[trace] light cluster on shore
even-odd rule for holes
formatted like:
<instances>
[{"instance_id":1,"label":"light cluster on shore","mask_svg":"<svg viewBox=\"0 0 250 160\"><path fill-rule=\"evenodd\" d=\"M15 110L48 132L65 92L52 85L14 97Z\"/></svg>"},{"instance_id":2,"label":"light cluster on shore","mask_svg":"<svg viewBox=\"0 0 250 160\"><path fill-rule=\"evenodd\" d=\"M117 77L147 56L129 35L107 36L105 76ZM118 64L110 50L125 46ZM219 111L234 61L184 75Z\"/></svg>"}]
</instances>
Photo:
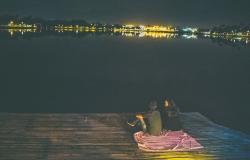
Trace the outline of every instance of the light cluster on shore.
<instances>
[{"instance_id":1,"label":"light cluster on shore","mask_svg":"<svg viewBox=\"0 0 250 160\"><path fill-rule=\"evenodd\" d=\"M233 42L244 42L247 44L249 43L250 35L250 30L241 30L241 31L234 29L235 30L225 29L201 29L197 27L188 27L180 28L174 27L170 25L135 25L131 24L119 25L120 24L115 25L91 23L92 24L69 24L57 23L46 25L40 25L37 23L26 23L22 21L20 22L15 22L14 20L10 20L8 24L5 26L12 37L15 33L23 35L26 33L34 33L38 32L47 31L58 33L73 33L77 34L84 33L108 33L130 37L140 37L163 38L175 38L180 36L186 39L197 39L198 36L206 38L221 38Z\"/></svg>"}]
</instances>

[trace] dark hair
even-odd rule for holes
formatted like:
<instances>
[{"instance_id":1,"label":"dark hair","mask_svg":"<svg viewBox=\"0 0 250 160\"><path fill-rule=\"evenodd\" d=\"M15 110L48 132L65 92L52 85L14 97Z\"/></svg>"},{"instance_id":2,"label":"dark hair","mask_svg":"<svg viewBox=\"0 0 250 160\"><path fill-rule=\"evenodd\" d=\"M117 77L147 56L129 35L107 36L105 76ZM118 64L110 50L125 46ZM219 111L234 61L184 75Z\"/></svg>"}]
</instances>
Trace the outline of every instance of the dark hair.
<instances>
[{"instance_id":1,"label":"dark hair","mask_svg":"<svg viewBox=\"0 0 250 160\"><path fill-rule=\"evenodd\" d=\"M155 110L157 107L157 101L155 100L151 101L150 100L149 107L150 110Z\"/></svg>"},{"instance_id":2,"label":"dark hair","mask_svg":"<svg viewBox=\"0 0 250 160\"><path fill-rule=\"evenodd\" d=\"M171 101L170 101L172 106L176 106L176 104L173 98L172 97Z\"/></svg>"}]
</instances>

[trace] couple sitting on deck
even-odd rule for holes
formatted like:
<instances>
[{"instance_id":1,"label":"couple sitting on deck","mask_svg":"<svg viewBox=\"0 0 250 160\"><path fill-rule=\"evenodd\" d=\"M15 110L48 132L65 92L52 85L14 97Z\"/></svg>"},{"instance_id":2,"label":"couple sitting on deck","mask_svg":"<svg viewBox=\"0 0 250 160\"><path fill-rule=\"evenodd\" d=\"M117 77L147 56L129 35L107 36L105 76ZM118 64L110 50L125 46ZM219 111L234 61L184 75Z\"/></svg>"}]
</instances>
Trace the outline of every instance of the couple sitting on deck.
<instances>
[{"instance_id":1,"label":"couple sitting on deck","mask_svg":"<svg viewBox=\"0 0 250 160\"><path fill-rule=\"evenodd\" d=\"M148 152L154 152L177 151L189 151L203 148L204 147L200 144L192 137L187 133L183 131L179 116L179 109L175 104L173 100L169 101L165 100L163 107L158 107L155 101L150 103L149 107L150 111L144 114L137 114L137 120L130 126L138 126L135 124L140 124L140 131L133 134L134 139L138 146L140 150ZM141 127L142 129L144 131L141 131Z\"/></svg>"},{"instance_id":2,"label":"couple sitting on deck","mask_svg":"<svg viewBox=\"0 0 250 160\"><path fill-rule=\"evenodd\" d=\"M136 115L137 121L136 121L129 125L134 126L139 123L144 133L148 133L149 135L158 136L160 135L163 130L177 131L182 129L182 126L179 117L179 110L177 106L175 104L173 100L171 100L171 102L167 100L165 100L164 105L163 107L158 107L156 101L152 101L149 105L149 111L143 115L141 114Z\"/></svg>"}]
</instances>

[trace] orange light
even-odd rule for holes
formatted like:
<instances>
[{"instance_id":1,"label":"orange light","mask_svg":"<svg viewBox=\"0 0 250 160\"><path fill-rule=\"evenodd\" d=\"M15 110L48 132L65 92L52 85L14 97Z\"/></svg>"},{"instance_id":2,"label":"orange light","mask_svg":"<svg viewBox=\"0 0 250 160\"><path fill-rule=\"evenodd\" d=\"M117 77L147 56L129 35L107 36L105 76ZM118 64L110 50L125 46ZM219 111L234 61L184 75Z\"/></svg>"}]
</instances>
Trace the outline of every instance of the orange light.
<instances>
[{"instance_id":1,"label":"orange light","mask_svg":"<svg viewBox=\"0 0 250 160\"><path fill-rule=\"evenodd\" d=\"M163 106L168 107L169 107L169 103L168 100L165 100L165 105Z\"/></svg>"},{"instance_id":2,"label":"orange light","mask_svg":"<svg viewBox=\"0 0 250 160\"><path fill-rule=\"evenodd\" d=\"M143 119L143 115L142 114L138 114L137 113L136 118L141 119Z\"/></svg>"}]
</instances>

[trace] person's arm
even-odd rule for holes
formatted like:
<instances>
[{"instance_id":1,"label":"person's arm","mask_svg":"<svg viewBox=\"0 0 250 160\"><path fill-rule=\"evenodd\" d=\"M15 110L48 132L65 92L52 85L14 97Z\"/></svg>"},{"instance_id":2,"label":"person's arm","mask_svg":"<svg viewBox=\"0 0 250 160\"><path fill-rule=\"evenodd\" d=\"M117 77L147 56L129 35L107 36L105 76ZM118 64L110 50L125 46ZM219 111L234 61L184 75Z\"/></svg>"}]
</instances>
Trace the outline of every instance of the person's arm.
<instances>
[{"instance_id":1,"label":"person's arm","mask_svg":"<svg viewBox=\"0 0 250 160\"><path fill-rule=\"evenodd\" d=\"M136 126L139 121L139 119L138 119L134 121L130 123L131 122L127 122L128 125L132 127Z\"/></svg>"},{"instance_id":2,"label":"person's arm","mask_svg":"<svg viewBox=\"0 0 250 160\"><path fill-rule=\"evenodd\" d=\"M143 118L139 119L139 121L140 121L143 132L147 132L147 127L145 122Z\"/></svg>"}]
</instances>

